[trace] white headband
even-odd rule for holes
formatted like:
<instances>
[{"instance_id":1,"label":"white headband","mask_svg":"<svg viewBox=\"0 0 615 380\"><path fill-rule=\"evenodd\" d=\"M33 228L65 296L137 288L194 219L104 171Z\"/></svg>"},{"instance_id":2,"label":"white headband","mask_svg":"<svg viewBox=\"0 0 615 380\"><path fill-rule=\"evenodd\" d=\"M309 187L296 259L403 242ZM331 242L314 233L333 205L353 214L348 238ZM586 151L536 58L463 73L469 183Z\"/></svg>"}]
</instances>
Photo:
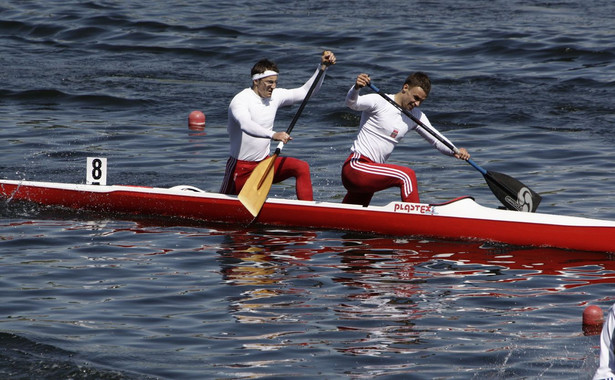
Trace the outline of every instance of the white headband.
<instances>
[{"instance_id":1,"label":"white headband","mask_svg":"<svg viewBox=\"0 0 615 380\"><path fill-rule=\"evenodd\" d=\"M267 77L277 75L279 75L279 73L271 70L266 70L265 72L257 74L255 74L252 76L252 80L258 80Z\"/></svg>"}]
</instances>

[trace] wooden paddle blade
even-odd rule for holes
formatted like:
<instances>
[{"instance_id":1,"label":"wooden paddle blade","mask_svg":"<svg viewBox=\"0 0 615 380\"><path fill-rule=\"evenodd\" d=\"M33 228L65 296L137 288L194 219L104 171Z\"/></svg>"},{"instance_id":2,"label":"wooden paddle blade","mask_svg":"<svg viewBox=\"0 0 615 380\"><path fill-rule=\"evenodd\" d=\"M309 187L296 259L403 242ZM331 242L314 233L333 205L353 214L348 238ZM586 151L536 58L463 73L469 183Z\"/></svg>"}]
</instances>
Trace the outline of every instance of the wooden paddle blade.
<instances>
[{"instance_id":1,"label":"wooden paddle blade","mask_svg":"<svg viewBox=\"0 0 615 380\"><path fill-rule=\"evenodd\" d=\"M273 182L274 173L273 162L277 156L274 155L264 160L255 168L239 193L238 198L250 213L255 217L258 215L268 195Z\"/></svg>"},{"instance_id":2,"label":"wooden paddle blade","mask_svg":"<svg viewBox=\"0 0 615 380\"><path fill-rule=\"evenodd\" d=\"M489 187L494 194L507 209L511 210L529 212L535 212L542 198L541 196L525 185L516 179L504 174L495 172L488 171L484 176Z\"/></svg>"}]
</instances>

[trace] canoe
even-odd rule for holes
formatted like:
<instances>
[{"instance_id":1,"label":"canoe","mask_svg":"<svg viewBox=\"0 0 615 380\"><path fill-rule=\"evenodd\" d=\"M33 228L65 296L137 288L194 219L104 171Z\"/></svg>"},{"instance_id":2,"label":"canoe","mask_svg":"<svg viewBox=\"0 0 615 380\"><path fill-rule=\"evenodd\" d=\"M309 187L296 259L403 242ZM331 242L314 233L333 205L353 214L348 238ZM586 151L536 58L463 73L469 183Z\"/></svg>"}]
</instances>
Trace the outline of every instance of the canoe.
<instances>
[{"instance_id":1,"label":"canoe","mask_svg":"<svg viewBox=\"0 0 615 380\"><path fill-rule=\"evenodd\" d=\"M177 186L168 188L116 185L96 185L7 180L0 180L0 198L7 203L25 201L47 206L60 206L68 209L93 211L113 215L123 214L153 217L183 218L195 221L248 225L252 222L262 225L299 228L344 230L394 236L485 241L509 244L519 246L550 247L586 251L615 252L615 221L540 213L531 213L489 208L480 205L470 197L463 197L439 204L392 202L386 205L365 207L331 202L308 201L268 198L257 218L253 218L236 197L204 191L192 186Z\"/></svg>"}]
</instances>

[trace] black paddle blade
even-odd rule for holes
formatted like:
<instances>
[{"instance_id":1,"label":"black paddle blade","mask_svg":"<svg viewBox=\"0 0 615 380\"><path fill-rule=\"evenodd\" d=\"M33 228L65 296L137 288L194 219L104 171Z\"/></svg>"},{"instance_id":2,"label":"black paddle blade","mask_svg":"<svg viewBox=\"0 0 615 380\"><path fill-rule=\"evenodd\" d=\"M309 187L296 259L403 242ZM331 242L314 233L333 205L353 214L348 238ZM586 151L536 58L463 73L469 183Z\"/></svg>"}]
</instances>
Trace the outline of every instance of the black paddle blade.
<instances>
[{"instance_id":1,"label":"black paddle blade","mask_svg":"<svg viewBox=\"0 0 615 380\"><path fill-rule=\"evenodd\" d=\"M484 176L485 180L493 193L507 209L511 210L529 212L535 212L542 198L541 196L519 181L507 175L500 173L488 171Z\"/></svg>"}]
</instances>

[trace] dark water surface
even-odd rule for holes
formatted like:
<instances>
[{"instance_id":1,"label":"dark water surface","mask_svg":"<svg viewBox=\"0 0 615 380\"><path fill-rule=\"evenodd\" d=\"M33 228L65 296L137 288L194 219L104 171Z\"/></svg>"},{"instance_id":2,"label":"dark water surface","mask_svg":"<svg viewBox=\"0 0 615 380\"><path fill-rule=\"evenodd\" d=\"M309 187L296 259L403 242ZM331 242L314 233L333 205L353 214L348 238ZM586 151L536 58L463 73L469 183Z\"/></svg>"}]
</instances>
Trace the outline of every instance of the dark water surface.
<instances>
[{"instance_id":1,"label":"dark water surface","mask_svg":"<svg viewBox=\"0 0 615 380\"><path fill-rule=\"evenodd\" d=\"M1 178L84 183L86 156L108 157L109 183L169 187L184 183L214 192L220 187L227 155L226 108L233 95L250 84L249 71L254 61L268 56L281 66L280 87L300 86L314 71L324 48L335 51L339 63L328 71L322 90L308 103L283 153L307 160L311 166L316 200L340 201L344 194L338 172L358 127L358 115L344 107L343 98L359 72L368 72L377 86L395 93L410 70L425 70L431 75L434 89L422 108L453 143L469 149L477 163L522 180L544 196L540 212L615 219L614 162L615 34L612 24L615 5L612 1L386 1L290 1L146 2L134 1L0 1L0 138L2 142ZM80 215L0 204L0 379L47 379L366 378L590 378L597 367L598 337L583 335L580 317L587 304L609 307L614 301L615 261L610 254L350 234L332 231L300 231L170 223L158 220L114 220L90 214ZM424 202L436 202L468 194L487 207L499 206L480 174L468 165L441 155L410 134L394 153L391 161L414 167ZM187 115L197 108L208 116L204 133L187 129ZM275 128L285 130L297 109L281 109ZM293 183L273 187L272 197L294 198ZM373 204L383 204L400 197L395 190L376 195Z\"/></svg>"}]
</instances>

